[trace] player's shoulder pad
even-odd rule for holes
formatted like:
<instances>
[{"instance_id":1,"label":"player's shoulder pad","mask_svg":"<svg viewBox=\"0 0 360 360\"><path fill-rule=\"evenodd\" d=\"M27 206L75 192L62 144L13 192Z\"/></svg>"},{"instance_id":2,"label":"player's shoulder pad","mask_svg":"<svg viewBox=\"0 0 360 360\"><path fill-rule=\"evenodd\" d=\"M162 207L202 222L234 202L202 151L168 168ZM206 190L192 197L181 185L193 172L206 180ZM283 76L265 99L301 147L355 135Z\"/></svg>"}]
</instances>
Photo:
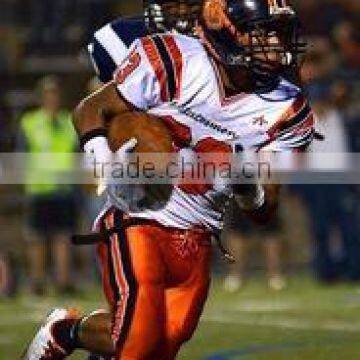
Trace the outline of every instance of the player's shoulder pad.
<instances>
[{"instance_id":1,"label":"player's shoulder pad","mask_svg":"<svg viewBox=\"0 0 360 360\"><path fill-rule=\"evenodd\" d=\"M179 96L180 90L184 77L188 79L200 75L201 70L206 66L207 55L202 45L198 39L180 34L167 33L163 34L155 34L143 37L135 41L131 47L141 46L148 59L150 64L158 78L160 85L164 84L168 89L164 89L163 93L168 93L167 99L165 95L163 100L169 101Z\"/></svg>"},{"instance_id":2,"label":"player's shoulder pad","mask_svg":"<svg viewBox=\"0 0 360 360\"><path fill-rule=\"evenodd\" d=\"M95 32L88 46L88 51L97 74L103 83L110 81L116 68L126 57L128 48L134 40L147 34L147 30L144 19L139 17L135 17L131 18L118 18L99 29Z\"/></svg>"},{"instance_id":3,"label":"player's shoulder pad","mask_svg":"<svg viewBox=\"0 0 360 360\"><path fill-rule=\"evenodd\" d=\"M297 86L285 80L282 84L283 87L279 89L279 99L283 99L283 103L287 105L284 111L278 120L267 132L271 139L275 141L280 148L287 149L301 148L308 145L313 140L314 134L315 116L307 98L303 91Z\"/></svg>"}]
</instances>

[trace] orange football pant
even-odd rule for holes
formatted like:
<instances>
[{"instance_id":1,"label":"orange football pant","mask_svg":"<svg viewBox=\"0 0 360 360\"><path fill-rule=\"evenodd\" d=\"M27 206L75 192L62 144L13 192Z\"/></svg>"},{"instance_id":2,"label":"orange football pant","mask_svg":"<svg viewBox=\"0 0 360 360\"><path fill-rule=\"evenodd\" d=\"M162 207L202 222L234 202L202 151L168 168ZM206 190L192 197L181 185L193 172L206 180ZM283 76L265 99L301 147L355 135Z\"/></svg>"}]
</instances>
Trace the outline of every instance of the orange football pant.
<instances>
[{"instance_id":1,"label":"orange football pant","mask_svg":"<svg viewBox=\"0 0 360 360\"><path fill-rule=\"evenodd\" d=\"M210 234L199 228L184 230L164 227L154 221L147 224L132 226L111 235L107 243L101 243L98 249L102 270L104 291L113 313L113 327L112 336L117 348L116 360L167 360L174 359L182 344L191 338L198 324L209 289L211 253ZM102 219L103 226L108 229L121 224L124 215L118 210L112 208Z\"/></svg>"}]
</instances>

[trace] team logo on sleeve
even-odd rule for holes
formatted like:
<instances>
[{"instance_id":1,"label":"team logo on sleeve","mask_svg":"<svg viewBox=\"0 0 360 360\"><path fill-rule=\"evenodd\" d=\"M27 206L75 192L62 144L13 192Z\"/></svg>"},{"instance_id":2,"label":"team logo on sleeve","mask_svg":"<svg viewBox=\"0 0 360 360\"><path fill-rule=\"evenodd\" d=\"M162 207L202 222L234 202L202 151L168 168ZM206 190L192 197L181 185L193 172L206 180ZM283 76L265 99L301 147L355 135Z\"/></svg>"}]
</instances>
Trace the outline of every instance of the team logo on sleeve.
<instances>
[{"instance_id":1,"label":"team logo on sleeve","mask_svg":"<svg viewBox=\"0 0 360 360\"><path fill-rule=\"evenodd\" d=\"M115 73L114 78L116 83L121 84L123 84L127 78L131 75L140 64L141 62L141 58L138 52L134 48L131 52L120 67L118 69Z\"/></svg>"}]
</instances>

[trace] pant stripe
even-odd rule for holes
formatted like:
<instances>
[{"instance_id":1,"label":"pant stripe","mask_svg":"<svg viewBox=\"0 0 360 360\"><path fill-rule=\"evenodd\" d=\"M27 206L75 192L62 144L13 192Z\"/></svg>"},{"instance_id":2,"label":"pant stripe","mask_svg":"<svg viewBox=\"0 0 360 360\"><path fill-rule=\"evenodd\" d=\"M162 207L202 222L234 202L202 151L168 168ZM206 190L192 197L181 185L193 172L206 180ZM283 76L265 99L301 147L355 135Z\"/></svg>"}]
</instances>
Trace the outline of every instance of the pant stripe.
<instances>
[{"instance_id":1,"label":"pant stripe","mask_svg":"<svg viewBox=\"0 0 360 360\"><path fill-rule=\"evenodd\" d=\"M116 280L115 275L112 258L112 253L110 244L106 245L107 250L107 254L108 270L109 280L110 286L112 290L112 297L114 304L118 303L120 299L120 289L117 284ZM111 228L111 218L110 220L111 213L106 215L105 216L104 221L104 225L105 229L107 229Z\"/></svg>"},{"instance_id":2,"label":"pant stripe","mask_svg":"<svg viewBox=\"0 0 360 360\"><path fill-rule=\"evenodd\" d=\"M116 275L118 284L120 284L121 293L119 302L117 304L116 312L114 317L113 336L113 340L117 343L123 326L125 314L129 296L129 287L123 269L123 265L120 252L119 245L120 240L117 234L112 235L112 247L113 261Z\"/></svg>"},{"instance_id":3,"label":"pant stripe","mask_svg":"<svg viewBox=\"0 0 360 360\"><path fill-rule=\"evenodd\" d=\"M120 350L125 341L130 328L134 313L137 294L137 287L138 287L131 262L130 252L129 251L128 240L124 230L120 230L117 235L118 239L117 244L118 245L117 249L120 260L122 266L122 270L127 283L128 291L124 294L125 298L123 299L125 304L125 308L123 312L119 317L119 326L114 326L114 334L116 334L116 344ZM115 225L120 229L121 221L121 212L116 210L115 219Z\"/></svg>"}]
</instances>

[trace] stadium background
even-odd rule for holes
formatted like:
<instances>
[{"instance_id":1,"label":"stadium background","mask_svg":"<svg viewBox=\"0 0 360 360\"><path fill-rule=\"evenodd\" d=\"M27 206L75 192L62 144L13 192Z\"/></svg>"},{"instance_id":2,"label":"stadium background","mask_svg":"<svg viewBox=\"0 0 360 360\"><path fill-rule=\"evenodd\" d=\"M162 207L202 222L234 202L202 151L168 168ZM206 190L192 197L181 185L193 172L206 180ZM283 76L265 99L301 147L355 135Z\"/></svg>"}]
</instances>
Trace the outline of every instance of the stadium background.
<instances>
[{"instance_id":1,"label":"stadium background","mask_svg":"<svg viewBox=\"0 0 360 360\"><path fill-rule=\"evenodd\" d=\"M357 282L360 272L355 265L350 277L346 273L330 282L320 283L313 263L316 232L323 229L312 225L318 219L331 229L331 244L336 257L341 258L341 252L352 252L352 262L360 264L360 255L358 251L360 214L358 186L345 185L335 190L339 195L335 200L331 196L332 188L323 191L321 198L313 196L319 187L288 186L284 191L281 211L284 225L279 235L284 245L283 261L288 280L288 288L278 293L269 291L263 278L264 266L260 240L252 240L248 270L249 274L246 285L239 293L230 294L223 292L221 278L225 267L220 259L216 259L214 268L216 275L211 299L198 334L180 357L184 359L233 359L244 357L255 359L357 359L360 349L357 341L360 330L360 288ZM51 74L60 76L66 106L70 109L87 93L88 84L93 75L85 45L95 30L118 16L141 14L140 1L80 0L73 1L1 0L0 9L0 152L15 152L20 115L37 104L39 98L33 88L40 77ZM310 46L303 72L303 80L322 121L325 134L346 146L348 152L358 152L360 145L359 85L360 51L359 25L360 5L359 0L298 0L297 5ZM16 265L11 268L11 273L16 279L18 293L13 298L11 288L0 301L0 359L15 359L43 314L54 304L85 306L88 310L96 307L96 300L102 301L96 278L95 264L91 250L74 250L73 273L80 292L70 297L55 296L50 287L49 294L43 297L34 297L29 291L25 242L23 229L25 206L22 186L0 186L0 253ZM330 110L336 112L340 131L334 134L325 126ZM78 220L80 232L90 225L83 208ZM330 207L336 210L331 216L321 214ZM38 42L38 34L48 34ZM326 231L319 236L326 237Z\"/></svg>"}]
</instances>

